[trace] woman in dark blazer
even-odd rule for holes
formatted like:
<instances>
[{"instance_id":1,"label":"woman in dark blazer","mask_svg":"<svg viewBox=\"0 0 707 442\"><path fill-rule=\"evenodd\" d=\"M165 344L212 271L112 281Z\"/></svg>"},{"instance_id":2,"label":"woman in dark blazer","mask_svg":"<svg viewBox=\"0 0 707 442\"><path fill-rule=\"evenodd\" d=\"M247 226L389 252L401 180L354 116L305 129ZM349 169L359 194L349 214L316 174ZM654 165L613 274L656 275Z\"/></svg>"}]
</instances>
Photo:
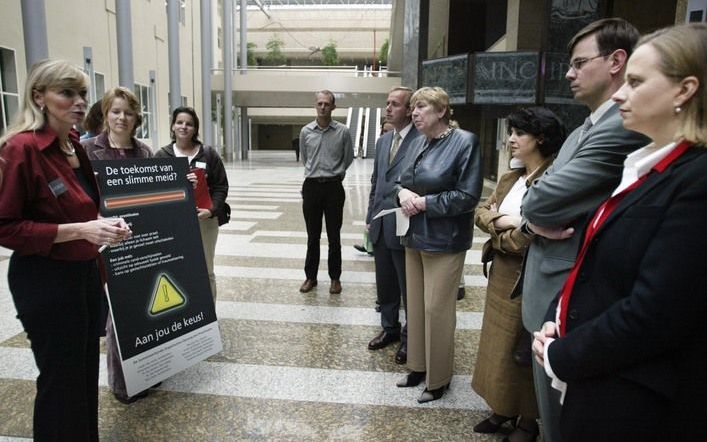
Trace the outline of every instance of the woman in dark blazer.
<instances>
[{"instance_id":1,"label":"woman in dark blazer","mask_svg":"<svg viewBox=\"0 0 707 442\"><path fill-rule=\"evenodd\" d=\"M534 342L533 351L564 398L560 425L564 441L625 441L704 440L704 412L707 401L707 325L707 275L703 259L707 244L704 226L707 211L707 139L705 78L707 74L707 24L692 24L665 29L643 37L627 64L626 83L612 98L618 103L625 127L647 135L654 142L626 157L622 182L611 197L598 208L584 235L577 262Z\"/></svg>"},{"instance_id":2,"label":"woman in dark blazer","mask_svg":"<svg viewBox=\"0 0 707 442\"><path fill-rule=\"evenodd\" d=\"M187 158L191 172L186 176L196 187L197 183L196 171L200 170L204 175L211 203L211 207L197 207L197 216L199 220L200 231L213 299L216 300L217 292L216 278L214 271L215 250L217 241L219 226L227 222L230 217L230 207L226 202L229 187L227 175L222 159L216 150L212 146L203 145L199 139L199 119L195 110L190 107L178 107L172 112L171 129L172 143L164 146L156 152L155 156L164 158L183 157Z\"/></svg>"},{"instance_id":3,"label":"woman in dark blazer","mask_svg":"<svg viewBox=\"0 0 707 442\"><path fill-rule=\"evenodd\" d=\"M417 402L427 402L441 398L453 376L454 338L456 319L456 296L466 253L471 244L473 211L480 198L482 183L480 149L476 135L450 126L450 111L448 95L442 88L424 87L415 92L411 98L412 120L421 135L409 147L401 168L400 182L395 192L404 215L409 216L409 229L404 237L407 296L408 353L407 366L413 371L396 384L400 387L413 387L426 379L426 388Z\"/></svg>"}]
</instances>

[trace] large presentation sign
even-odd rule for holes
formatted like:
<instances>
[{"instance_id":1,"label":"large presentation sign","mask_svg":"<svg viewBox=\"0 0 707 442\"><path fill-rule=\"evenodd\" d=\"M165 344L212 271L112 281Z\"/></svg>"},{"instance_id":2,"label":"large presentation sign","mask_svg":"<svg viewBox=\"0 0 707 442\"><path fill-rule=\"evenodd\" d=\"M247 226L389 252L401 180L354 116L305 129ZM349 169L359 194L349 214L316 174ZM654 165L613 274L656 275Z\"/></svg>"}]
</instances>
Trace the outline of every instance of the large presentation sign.
<instances>
[{"instance_id":1,"label":"large presentation sign","mask_svg":"<svg viewBox=\"0 0 707 442\"><path fill-rule=\"evenodd\" d=\"M119 245L103 250L103 257L106 265L109 300L128 392L131 396L222 350L222 346L202 246L191 187L186 178L188 165L185 158L152 158L146 159L99 161L92 162L101 192L101 213L103 217L121 216L131 227L134 236Z\"/></svg>"}]
</instances>

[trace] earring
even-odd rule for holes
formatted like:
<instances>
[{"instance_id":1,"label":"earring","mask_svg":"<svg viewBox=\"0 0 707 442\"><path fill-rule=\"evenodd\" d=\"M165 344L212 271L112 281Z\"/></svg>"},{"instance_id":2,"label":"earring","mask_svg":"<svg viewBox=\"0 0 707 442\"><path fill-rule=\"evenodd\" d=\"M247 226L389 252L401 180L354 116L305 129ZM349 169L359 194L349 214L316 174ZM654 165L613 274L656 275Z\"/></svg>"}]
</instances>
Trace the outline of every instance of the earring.
<instances>
[{"instance_id":1,"label":"earring","mask_svg":"<svg viewBox=\"0 0 707 442\"><path fill-rule=\"evenodd\" d=\"M43 105L41 107L40 105L40 110L43 114L45 110L45 106Z\"/></svg>"},{"instance_id":2,"label":"earring","mask_svg":"<svg viewBox=\"0 0 707 442\"><path fill-rule=\"evenodd\" d=\"M674 112L676 113L674 114L678 114L681 113L682 109L680 106L676 106Z\"/></svg>"}]
</instances>

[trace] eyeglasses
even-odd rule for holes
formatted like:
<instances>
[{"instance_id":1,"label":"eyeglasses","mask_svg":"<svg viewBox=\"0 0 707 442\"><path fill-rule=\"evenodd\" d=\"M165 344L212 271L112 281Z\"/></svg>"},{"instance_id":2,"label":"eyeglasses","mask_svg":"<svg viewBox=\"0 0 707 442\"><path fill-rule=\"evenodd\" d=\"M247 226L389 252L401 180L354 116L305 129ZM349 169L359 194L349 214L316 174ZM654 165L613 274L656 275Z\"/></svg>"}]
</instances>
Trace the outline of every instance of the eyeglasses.
<instances>
[{"instance_id":1,"label":"eyeglasses","mask_svg":"<svg viewBox=\"0 0 707 442\"><path fill-rule=\"evenodd\" d=\"M573 60L569 62L569 66L576 71L578 71L582 69L589 61L602 57L606 57L607 56L603 54L599 54L599 55L593 57L587 58L578 58Z\"/></svg>"}]
</instances>

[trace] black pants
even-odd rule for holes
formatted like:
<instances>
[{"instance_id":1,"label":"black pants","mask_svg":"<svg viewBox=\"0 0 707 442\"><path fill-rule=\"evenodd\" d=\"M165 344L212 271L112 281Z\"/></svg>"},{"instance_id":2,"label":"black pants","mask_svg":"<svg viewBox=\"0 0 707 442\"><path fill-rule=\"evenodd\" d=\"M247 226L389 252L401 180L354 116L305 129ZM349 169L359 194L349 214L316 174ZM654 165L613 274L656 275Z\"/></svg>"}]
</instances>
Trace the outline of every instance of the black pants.
<instances>
[{"instance_id":1,"label":"black pants","mask_svg":"<svg viewBox=\"0 0 707 442\"><path fill-rule=\"evenodd\" d=\"M382 237L373 247L374 254L377 297L380 305L381 321L382 328L387 332L394 335L401 334L401 325L399 321L399 315L401 299L405 308L406 306L405 249L389 249ZM407 342L407 324L402 330L402 342Z\"/></svg>"},{"instance_id":2,"label":"black pants","mask_svg":"<svg viewBox=\"0 0 707 442\"><path fill-rule=\"evenodd\" d=\"M306 278L316 280L317 276L320 258L320 240L322 228L322 215L325 219L328 244L328 271L330 278L338 280L341 274L341 249L340 232L343 220L343 209L345 198L345 191L339 178L325 180L315 178L305 179L302 187L303 211L308 236L305 269Z\"/></svg>"},{"instance_id":3,"label":"black pants","mask_svg":"<svg viewBox=\"0 0 707 442\"><path fill-rule=\"evenodd\" d=\"M20 256L13 254L10 262L8 274L9 286L20 320L28 336L39 373L36 383L37 390L34 408L33 432L35 441L98 441L98 379L99 357L99 307L102 290L96 261L63 261L34 256Z\"/></svg>"}]
</instances>

